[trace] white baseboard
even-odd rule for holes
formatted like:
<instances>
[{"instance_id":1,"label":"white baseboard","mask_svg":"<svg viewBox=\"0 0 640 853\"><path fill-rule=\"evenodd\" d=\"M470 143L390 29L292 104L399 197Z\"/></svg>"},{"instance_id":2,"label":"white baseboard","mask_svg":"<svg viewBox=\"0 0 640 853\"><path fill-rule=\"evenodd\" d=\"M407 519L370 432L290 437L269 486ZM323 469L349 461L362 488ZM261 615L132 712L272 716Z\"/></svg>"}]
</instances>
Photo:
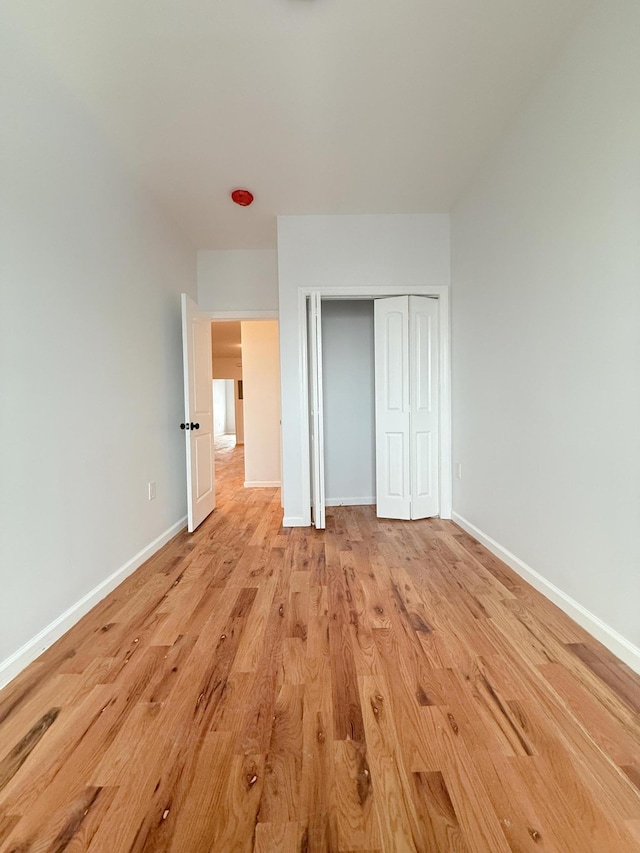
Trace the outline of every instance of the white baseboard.
<instances>
[{"instance_id":1,"label":"white baseboard","mask_svg":"<svg viewBox=\"0 0 640 853\"><path fill-rule=\"evenodd\" d=\"M244 481L244 488L264 488L281 487L281 481Z\"/></svg>"},{"instance_id":2,"label":"white baseboard","mask_svg":"<svg viewBox=\"0 0 640 853\"><path fill-rule=\"evenodd\" d=\"M283 516L282 527L307 527L311 526L309 521L302 517Z\"/></svg>"},{"instance_id":3,"label":"white baseboard","mask_svg":"<svg viewBox=\"0 0 640 853\"><path fill-rule=\"evenodd\" d=\"M470 522L454 511L451 517L459 526L474 537L490 551L554 603L636 672L640 674L640 649L599 618L505 548Z\"/></svg>"},{"instance_id":4,"label":"white baseboard","mask_svg":"<svg viewBox=\"0 0 640 853\"><path fill-rule=\"evenodd\" d=\"M337 498L325 499L325 506L329 507L344 506L376 505L376 497L346 497L344 498Z\"/></svg>"},{"instance_id":5,"label":"white baseboard","mask_svg":"<svg viewBox=\"0 0 640 853\"><path fill-rule=\"evenodd\" d=\"M0 663L0 689L15 677L30 663L55 642L116 587L162 547L184 527L187 520L186 516L169 528L57 618L9 657Z\"/></svg>"}]
</instances>

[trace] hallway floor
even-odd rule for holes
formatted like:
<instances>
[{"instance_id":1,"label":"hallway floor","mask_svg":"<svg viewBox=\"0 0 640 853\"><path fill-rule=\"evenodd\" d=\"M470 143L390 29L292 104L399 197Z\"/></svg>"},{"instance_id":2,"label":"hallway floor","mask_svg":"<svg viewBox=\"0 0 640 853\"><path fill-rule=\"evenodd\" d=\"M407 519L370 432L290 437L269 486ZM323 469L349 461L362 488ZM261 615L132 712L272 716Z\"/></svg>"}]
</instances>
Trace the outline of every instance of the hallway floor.
<instances>
[{"instance_id":1,"label":"hallway floor","mask_svg":"<svg viewBox=\"0 0 640 853\"><path fill-rule=\"evenodd\" d=\"M172 850L181 853L248 851L419 851L617 853L640 850L640 679L451 521L398 522L377 520L372 506L328 510L327 531L282 528L279 489L243 490L243 447L218 448L216 510L193 536L183 531L0 693L0 850L111 853Z\"/></svg>"}]
</instances>

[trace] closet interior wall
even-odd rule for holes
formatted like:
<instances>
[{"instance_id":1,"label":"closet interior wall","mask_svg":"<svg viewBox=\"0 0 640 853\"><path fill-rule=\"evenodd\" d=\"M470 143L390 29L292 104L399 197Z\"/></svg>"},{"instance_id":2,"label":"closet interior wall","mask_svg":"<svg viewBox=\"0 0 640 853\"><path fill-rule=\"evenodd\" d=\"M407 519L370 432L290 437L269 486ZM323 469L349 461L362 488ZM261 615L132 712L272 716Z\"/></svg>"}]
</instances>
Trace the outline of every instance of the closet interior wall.
<instances>
[{"instance_id":1,"label":"closet interior wall","mask_svg":"<svg viewBox=\"0 0 640 853\"><path fill-rule=\"evenodd\" d=\"M369 504L375 504L375 414L374 353L374 313L373 300L322 299L322 310L325 488L326 506Z\"/></svg>"}]
</instances>

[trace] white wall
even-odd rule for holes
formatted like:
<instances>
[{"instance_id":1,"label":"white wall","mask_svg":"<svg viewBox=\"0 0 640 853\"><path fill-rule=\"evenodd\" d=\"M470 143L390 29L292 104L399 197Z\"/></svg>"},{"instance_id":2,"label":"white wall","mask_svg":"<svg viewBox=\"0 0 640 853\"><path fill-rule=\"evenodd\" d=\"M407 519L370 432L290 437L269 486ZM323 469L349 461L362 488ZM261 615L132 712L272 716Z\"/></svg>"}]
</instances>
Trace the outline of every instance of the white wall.
<instances>
[{"instance_id":1,"label":"white wall","mask_svg":"<svg viewBox=\"0 0 640 853\"><path fill-rule=\"evenodd\" d=\"M558 588L557 601L566 595L636 646L640 646L640 559L637 552L640 523L640 73L640 4L635 0L610 0L597 4L573 36L566 49L480 177L455 210L452 223L453 255L453 388L454 460L462 463L463 479L455 481L454 510ZM638 669L638 653L582 613L583 620Z\"/></svg>"},{"instance_id":2,"label":"white wall","mask_svg":"<svg viewBox=\"0 0 640 853\"><path fill-rule=\"evenodd\" d=\"M280 485L281 476L280 443L280 385L278 339L278 322L273 320L259 321L243 321L241 325L243 364L245 467L245 486L269 486Z\"/></svg>"},{"instance_id":3,"label":"white wall","mask_svg":"<svg viewBox=\"0 0 640 853\"><path fill-rule=\"evenodd\" d=\"M214 379L212 383L213 387L213 424L214 436L222 435L226 433L227 417L227 401L226 384L227 380L219 379Z\"/></svg>"},{"instance_id":4,"label":"white wall","mask_svg":"<svg viewBox=\"0 0 640 853\"><path fill-rule=\"evenodd\" d=\"M255 310L278 311L278 279L276 250L218 250L198 251L197 256L198 282L198 303L203 310L220 311L238 311Z\"/></svg>"},{"instance_id":5,"label":"white wall","mask_svg":"<svg viewBox=\"0 0 640 853\"><path fill-rule=\"evenodd\" d=\"M278 217L278 253L281 380L282 386L283 492L286 525L310 524L310 512L304 494L303 460L307 457L303 442L303 422L308 416L300 390L303 367L301 354L304 325L299 323L299 290L325 286L406 287L408 291L415 286L447 286L449 282L450 249L448 216L439 214L412 215L296 216Z\"/></svg>"},{"instance_id":6,"label":"white wall","mask_svg":"<svg viewBox=\"0 0 640 853\"><path fill-rule=\"evenodd\" d=\"M84 612L75 610L30 647L24 645L186 516L184 435L178 427L183 414L180 291L196 294L195 252L168 226L118 162L102 134L85 110L13 30L13 25L0 13L1 184L0 201L0 435L0 567L0 683L8 679ZM157 482L157 499L148 502L148 481Z\"/></svg>"},{"instance_id":7,"label":"white wall","mask_svg":"<svg viewBox=\"0 0 640 853\"><path fill-rule=\"evenodd\" d=\"M242 380L242 358L229 358L213 356L213 370L212 374L214 379L234 379L234 385L235 404L234 419L234 428L236 435L236 444L244 444L244 430L243 401L238 398L238 380Z\"/></svg>"},{"instance_id":8,"label":"white wall","mask_svg":"<svg viewBox=\"0 0 640 853\"><path fill-rule=\"evenodd\" d=\"M236 393L235 391L237 384L235 380L224 380L225 384L226 406L226 415L225 432L228 434L234 434L236 427L235 406L236 408Z\"/></svg>"},{"instance_id":9,"label":"white wall","mask_svg":"<svg viewBox=\"0 0 640 853\"><path fill-rule=\"evenodd\" d=\"M374 330L373 301L322 300L322 309L325 479L326 505L375 503L376 487L375 483Z\"/></svg>"},{"instance_id":10,"label":"white wall","mask_svg":"<svg viewBox=\"0 0 640 853\"><path fill-rule=\"evenodd\" d=\"M241 358L227 358L214 356L212 360L213 362L212 374L214 379L242 379L242 362Z\"/></svg>"},{"instance_id":11,"label":"white wall","mask_svg":"<svg viewBox=\"0 0 640 853\"><path fill-rule=\"evenodd\" d=\"M216 379L213 379L213 410L214 436L235 433L235 417L236 397L235 393L236 381L232 379Z\"/></svg>"}]
</instances>

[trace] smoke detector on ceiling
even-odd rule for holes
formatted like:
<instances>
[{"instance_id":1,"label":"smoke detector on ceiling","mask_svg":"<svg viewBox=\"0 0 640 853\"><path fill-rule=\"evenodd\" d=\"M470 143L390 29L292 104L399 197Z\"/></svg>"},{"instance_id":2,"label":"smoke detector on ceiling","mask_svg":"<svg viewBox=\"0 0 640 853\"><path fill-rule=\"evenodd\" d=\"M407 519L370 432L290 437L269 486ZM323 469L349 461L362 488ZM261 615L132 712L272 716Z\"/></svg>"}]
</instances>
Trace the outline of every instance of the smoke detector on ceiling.
<instances>
[{"instance_id":1,"label":"smoke detector on ceiling","mask_svg":"<svg viewBox=\"0 0 640 853\"><path fill-rule=\"evenodd\" d=\"M236 189L231 192L231 197L234 203L238 204L239 206L246 207L250 205L253 202L254 198L253 194L247 189Z\"/></svg>"}]
</instances>

